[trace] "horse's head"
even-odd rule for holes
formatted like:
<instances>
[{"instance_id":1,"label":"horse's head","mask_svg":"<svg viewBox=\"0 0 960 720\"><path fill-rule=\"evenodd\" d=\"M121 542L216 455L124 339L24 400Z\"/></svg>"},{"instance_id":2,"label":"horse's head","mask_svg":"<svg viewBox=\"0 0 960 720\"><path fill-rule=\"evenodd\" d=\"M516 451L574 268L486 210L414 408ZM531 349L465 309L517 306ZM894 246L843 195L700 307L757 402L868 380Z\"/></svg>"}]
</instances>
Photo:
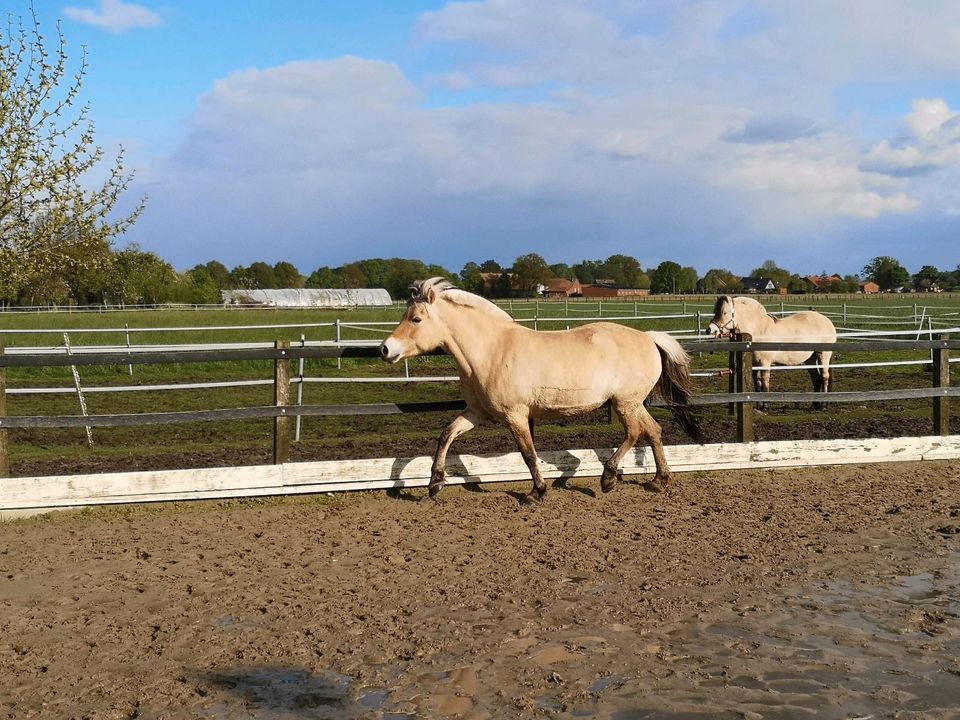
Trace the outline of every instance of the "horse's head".
<instances>
[{"instance_id":1,"label":"horse's head","mask_svg":"<svg viewBox=\"0 0 960 720\"><path fill-rule=\"evenodd\" d=\"M433 351L441 346L447 334L446 326L440 321L440 311L436 301L440 293L455 286L440 278L433 278L411 285L411 295L406 313L399 324L380 346L381 357L386 361L393 363Z\"/></svg>"},{"instance_id":2,"label":"horse's head","mask_svg":"<svg viewBox=\"0 0 960 720\"><path fill-rule=\"evenodd\" d=\"M708 326L708 331L715 337L719 337L724 335L728 335L736 331L737 326L736 321L736 311L733 297L729 296L722 296L717 299L714 310L714 315Z\"/></svg>"}]
</instances>

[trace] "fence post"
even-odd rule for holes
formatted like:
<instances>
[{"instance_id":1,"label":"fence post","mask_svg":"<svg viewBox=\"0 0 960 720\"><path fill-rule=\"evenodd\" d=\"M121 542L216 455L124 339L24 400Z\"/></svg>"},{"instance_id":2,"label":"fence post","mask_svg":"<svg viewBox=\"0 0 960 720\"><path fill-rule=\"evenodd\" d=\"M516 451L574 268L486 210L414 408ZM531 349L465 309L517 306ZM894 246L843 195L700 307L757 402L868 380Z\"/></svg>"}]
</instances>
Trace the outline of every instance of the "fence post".
<instances>
[{"instance_id":1,"label":"fence post","mask_svg":"<svg viewBox=\"0 0 960 720\"><path fill-rule=\"evenodd\" d=\"M288 356L288 352L290 345L289 341L275 341L275 348L281 351L281 356L275 360L274 385L274 406L286 406L290 404L290 368ZM291 442L290 437L290 417L285 415L274 418L274 431L273 460L274 464L280 464L288 462Z\"/></svg>"},{"instance_id":2,"label":"fence post","mask_svg":"<svg viewBox=\"0 0 960 720\"><path fill-rule=\"evenodd\" d=\"M0 478L5 477L9 477L10 473L9 456L8 433L6 427L0 425ZM6 367L0 364L0 423L4 420L7 414L6 405ZM4 353L4 347L0 343L0 358Z\"/></svg>"},{"instance_id":3,"label":"fence post","mask_svg":"<svg viewBox=\"0 0 960 720\"><path fill-rule=\"evenodd\" d=\"M933 348L933 388L949 388L950 382L949 349L945 347ZM943 436L950 435L949 418L949 396L941 396L933 398L933 434ZM941 339L950 339L945 334Z\"/></svg>"},{"instance_id":4,"label":"fence post","mask_svg":"<svg viewBox=\"0 0 960 720\"><path fill-rule=\"evenodd\" d=\"M298 370L297 405L301 407L303 403L304 381L305 358L301 355L298 364ZM294 442L299 442L301 435L301 427L302 415L297 413L295 425ZM300 347L305 348L305 335L301 333L300 340Z\"/></svg>"},{"instance_id":5,"label":"fence post","mask_svg":"<svg viewBox=\"0 0 960 720\"><path fill-rule=\"evenodd\" d=\"M754 441L753 424L753 416L754 402L736 402L737 434L737 442L744 443ZM736 366L735 373L737 392L742 393L749 392L749 380L752 374L753 360L753 352L748 349L736 352ZM748 334L742 334L737 337L738 341L752 344L752 336Z\"/></svg>"}]
</instances>

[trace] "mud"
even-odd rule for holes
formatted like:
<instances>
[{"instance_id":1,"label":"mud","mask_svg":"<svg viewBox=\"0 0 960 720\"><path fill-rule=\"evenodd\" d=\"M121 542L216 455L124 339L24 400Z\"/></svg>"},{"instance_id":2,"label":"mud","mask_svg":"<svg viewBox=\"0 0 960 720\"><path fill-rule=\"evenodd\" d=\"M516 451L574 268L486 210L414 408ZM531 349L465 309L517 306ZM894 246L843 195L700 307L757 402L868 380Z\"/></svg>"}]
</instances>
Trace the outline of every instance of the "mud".
<instances>
[{"instance_id":1,"label":"mud","mask_svg":"<svg viewBox=\"0 0 960 720\"><path fill-rule=\"evenodd\" d=\"M682 474L668 493L652 494L629 482L602 496L595 478L551 488L543 506L527 508L517 502L527 486L446 489L432 502L418 492L353 494L334 497L108 508L0 523L0 718L475 718L536 717L563 718L960 718L960 467L932 462L871 466Z\"/></svg>"}]
</instances>

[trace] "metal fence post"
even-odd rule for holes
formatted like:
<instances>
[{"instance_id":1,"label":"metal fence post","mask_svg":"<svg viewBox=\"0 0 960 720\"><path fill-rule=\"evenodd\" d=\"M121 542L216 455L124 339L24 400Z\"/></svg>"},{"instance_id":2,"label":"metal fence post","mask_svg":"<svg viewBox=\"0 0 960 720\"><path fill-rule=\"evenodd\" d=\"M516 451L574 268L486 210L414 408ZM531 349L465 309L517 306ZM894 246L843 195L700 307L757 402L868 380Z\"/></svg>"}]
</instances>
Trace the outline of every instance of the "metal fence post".
<instances>
[{"instance_id":1,"label":"metal fence post","mask_svg":"<svg viewBox=\"0 0 960 720\"><path fill-rule=\"evenodd\" d=\"M737 433L737 442L745 443L754 441L753 422L753 415L754 403L741 401L736 403ZM752 373L753 361L753 352L748 349L736 352L735 371L734 375L736 379L737 393L749 393L749 379ZM752 341L752 335L744 334L737 337L738 341L748 343L748 348Z\"/></svg>"},{"instance_id":2,"label":"metal fence post","mask_svg":"<svg viewBox=\"0 0 960 720\"><path fill-rule=\"evenodd\" d=\"M274 362L274 406L289 406L290 392L290 367L288 358L290 345L289 341L275 341L275 348L279 350L281 355ZM274 418L274 429L273 460L274 464L281 464L289 461L290 445L290 416L282 415Z\"/></svg>"},{"instance_id":3,"label":"metal fence post","mask_svg":"<svg viewBox=\"0 0 960 720\"><path fill-rule=\"evenodd\" d=\"M949 349L944 347L933 349L933 388L948 388L950 383ZM949 397L945 395L933 398L933 434L943 436L950 435L949 418ZM940 339L947 340L950 336L944 335Z\"/></svg>"}]
</instances>

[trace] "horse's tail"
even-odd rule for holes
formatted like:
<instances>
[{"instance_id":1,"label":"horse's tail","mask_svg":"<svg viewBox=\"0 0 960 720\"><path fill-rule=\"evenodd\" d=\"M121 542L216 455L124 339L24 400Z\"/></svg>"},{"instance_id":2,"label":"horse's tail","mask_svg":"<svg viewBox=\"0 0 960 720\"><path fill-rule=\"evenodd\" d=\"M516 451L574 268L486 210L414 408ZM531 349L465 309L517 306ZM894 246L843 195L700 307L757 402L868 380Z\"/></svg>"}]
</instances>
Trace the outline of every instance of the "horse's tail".
<instances>
[{"instance_id":1,"label":"horse's tail","mask_svg":"<svg viewBox=\"0 0 960 720\"><path fill-rule=\"evenodd\" d=\"M693 411L692 383L689 371L690 357L676 339L666 333L658 332L647 332L658 348L661 358L662 371L656 389L683 429L692 439L702 444L704 440L696 416Z\"/></svg>"}]
</instances>

